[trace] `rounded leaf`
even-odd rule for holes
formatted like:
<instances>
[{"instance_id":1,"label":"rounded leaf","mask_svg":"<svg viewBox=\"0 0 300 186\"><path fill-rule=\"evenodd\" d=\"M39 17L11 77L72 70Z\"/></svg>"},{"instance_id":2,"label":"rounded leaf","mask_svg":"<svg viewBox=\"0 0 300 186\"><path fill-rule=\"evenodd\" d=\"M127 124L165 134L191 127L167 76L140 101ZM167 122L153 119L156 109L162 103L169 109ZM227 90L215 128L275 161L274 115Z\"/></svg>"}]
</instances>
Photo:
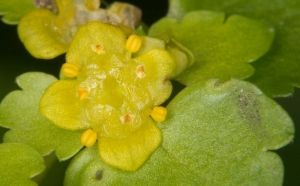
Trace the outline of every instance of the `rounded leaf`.
<instances>
[{"instance_id":1,"label":"rounded leaf","mask_svg":"<svg viewBox=\"0 0 300 186\"><path fill-rule=\"evenodd\" d=\"M4 23L11 24L18 24L19 20L25 15L29 12L37 8L36 7L33 0L22 0L21 1L17 0L13 0L5 1L3 0L0 4L0 15L3 15L2 20Z\"/></svg>"},{"instance_id":2,"label":"rounded leaf","mask_svg":"<svg viewBox=\"0 0 300 186\"><path fill-rule=\"evenodd\" d=\"M179 160L193 171L197 172L201 185L221 185L225 184L258 185L281 185L283 176L283 166L281 160L276 154L265 151L277 149L289 143L294 138L294 129L293 122L285 111L274 101L266 96L252 84L238 80L233 79L221 85L217 80L213 80L203 81L186 88L175 97L167 107L168 113L166 121L159 124L162 131L163 139L162 147L168 151L174 158Z\"/></svg>"},{"instance_id":3,"label":"rounded leaf","mask_svg":"<svg viewBox=\"0 0 300 186\"><path fill-rule=\"evenodd\" d=\"M24 90L16 90L7 95L2 101L0 108L0 126L12 129L4 134L4 142L24 143L34 148L43 155L46 155L55 150L56 155L60 161L70 158L82 148L82 144L80 142L80 137L83 131L70 131L59 128L40 114L38 110L39 102L42 95L45 90L49 85L57 80L56 78L51 75L37 72L32 72L23 74L17 78L17 84Z\"/></svg>"},{"instance_id":4,"label":"rounded leaf","mask_svg":"<svg viewBox=\"0 0 300 186\"><path fill-rule=\"evenodd\" d=\"M206 11L195 11L186 14L181 21L170 17L166 17L153 24L149 31L149 36L159 36L165 34L169 34L192 52L195 58L195 61L193 65L178 76L174 78L185 85L190 85L199 81L211 78L217 78L223 81L229 80L231 77L242 79L249 77L254 73L254 68L250 65L248 63L255 61L269 50L271 44L274 36L274 30L260 22L236 15L232 15L225 20L225 15L221 13Z\"/></svg>"},{"instance_id":5,"label":"rounded leaf","mask_svg":"<svg viewBox=\"0 0 300 186\"><path fill-rule=\"evenodd\" d=\"M40 173L45 169L44 160L42 156L36 151L32 148L24 144L12 143L4 143L0 145L0 168L1 166L0 175L0 185L18 186L22 185L23 186L38 186L34 181L30 180L30 178Z\"/></svg>"}]
</instances>

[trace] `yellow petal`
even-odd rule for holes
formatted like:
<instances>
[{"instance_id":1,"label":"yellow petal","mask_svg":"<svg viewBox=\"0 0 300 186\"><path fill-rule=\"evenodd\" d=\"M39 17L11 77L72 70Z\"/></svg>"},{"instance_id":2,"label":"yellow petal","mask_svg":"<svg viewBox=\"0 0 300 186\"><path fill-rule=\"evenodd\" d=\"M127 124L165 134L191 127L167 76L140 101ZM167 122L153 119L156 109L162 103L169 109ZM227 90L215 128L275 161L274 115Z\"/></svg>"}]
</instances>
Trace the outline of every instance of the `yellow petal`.
<instances>
[{"instance_id":1,"label":"yellow petal","mask_svg":"<svg viewBox=\"0 0 300 186\"><path fill-rule=\"evenodd\" d=\"M81 104L84 104L82 100L79 99L76 87L77 83L75 80L61 80L55 82L48 87L42 97L39 106L39 112L50 120L56 125L61 128L72 130L91 128L82 110L83 109Z\"/></svg>"},{"instance_id":2,"label":"yellow petal","mask_svg":"<svg viewBox=\"0 0 300 186\"><path fill-rule=\"evenodd\" d=\"M153 122L149 118L142 126L142 127L135 132L130 136L126 138L114 139L102 137L98 138L98 142L100 154L105 162L111 165L120 169L130 171L134 171L138 169L148 158L153 151L160 145L161 141L161 132Z\"/></svg>"}]
</instances>

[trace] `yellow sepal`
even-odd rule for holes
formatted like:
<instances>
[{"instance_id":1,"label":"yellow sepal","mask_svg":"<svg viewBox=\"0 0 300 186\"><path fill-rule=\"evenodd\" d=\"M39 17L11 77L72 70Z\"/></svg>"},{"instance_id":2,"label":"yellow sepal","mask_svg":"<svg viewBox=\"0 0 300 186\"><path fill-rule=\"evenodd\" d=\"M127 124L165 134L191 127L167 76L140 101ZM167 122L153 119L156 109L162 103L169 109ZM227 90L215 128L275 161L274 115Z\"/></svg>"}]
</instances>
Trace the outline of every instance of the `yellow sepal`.
<instances>
[{"instance_id":1,"label":"yellow sepal","mask_svg":"<svg viewBox=\"0 0 300 186\"><path fill-rule=\"evenodd\" d=\"M100 154L104 161L112 166L116 167L120 169L130 171L134 171L138 169L148 158L153 151L160 145L161 141L161 132L153 122L149 119L148 121L143 121L145 122L142 127L135 132L131 135L125 138L113 139L112 138L100 137L98 142Z\"/></svg>"}]
</instances>

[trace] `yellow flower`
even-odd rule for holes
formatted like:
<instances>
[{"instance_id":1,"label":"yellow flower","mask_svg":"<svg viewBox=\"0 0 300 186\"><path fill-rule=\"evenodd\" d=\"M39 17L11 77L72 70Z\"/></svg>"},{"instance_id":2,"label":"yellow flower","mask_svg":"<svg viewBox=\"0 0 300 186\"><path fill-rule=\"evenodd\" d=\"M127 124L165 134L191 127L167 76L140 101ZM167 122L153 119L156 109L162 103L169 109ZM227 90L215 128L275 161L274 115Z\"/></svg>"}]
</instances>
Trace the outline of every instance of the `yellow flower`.
<instances>
[{"instance_id":1,"label":"yellow flower","mask_svg":"<svg viewBox=\"0 0 300 186\"><path fill-rule=\"evenodd\" d=\"M123 30L116 26L97 22L91 22L79 28L71 44L66 57L67 62L62 69L62 73L70 74L70 78L53 83L44 93L40 102L40 112L58 126L69 130L90 129L82 137L82 143L91 146L98 137L99 152L104 161L113 166L125 170L134 171L144 163L149 156L161 143L161 133L151 116L152 109L165 101L171 95L172 87L170 80L176 70L176 65L172 56L166 51L164 42L154 38L134 36L134 41L127 42L127 37ZM129 43L133 43L134 47Z\"/></svg>"},{"instance_id":2,"label":"yellow flower","mask_svg":"<svg viewBox=\"0 0 300 186\"><path fill-rule=\"evenodd\" d=\"M133 28L140 21L141 15L141 11L137 8L131 5L124 3L113 3L108 10L100 9L100 0L56 0L58 11L58 15L47 9L36 9L30 12L21 19L18 26L18 32L20 39L24 44L26 48L34 57L39 58L50 59L66 52L73 37L79 27L84 24L91 21L114 22Z\"/></svg>"}]
</instances>

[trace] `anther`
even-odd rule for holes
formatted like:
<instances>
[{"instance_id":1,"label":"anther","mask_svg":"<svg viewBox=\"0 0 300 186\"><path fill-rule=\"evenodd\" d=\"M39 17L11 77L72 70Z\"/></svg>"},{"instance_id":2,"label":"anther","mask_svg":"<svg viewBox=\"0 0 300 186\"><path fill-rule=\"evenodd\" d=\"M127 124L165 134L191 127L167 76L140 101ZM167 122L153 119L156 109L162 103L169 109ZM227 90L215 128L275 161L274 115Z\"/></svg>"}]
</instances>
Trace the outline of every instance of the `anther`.
<instances>
[{"instance_id":1,"label":"anther","mask_svg":"<svg viewBox=\"0 0 300 186\"><path fill-rule=\"evenodd\" d=\"M86 130L81 136L81 139L80 140L82 145L87 146L85 147L89 147L93 145L94 145L97 139L97 133L91 129Z\"/></svg>"},{"instance_id":2,"label":"anther","mask_svg":"<svg viewBox=\"0 0 300 186\"><path fill-rule=\"evenodd\" d=\"M74 64L70 63L66 63L64 64L63 65L61 71L63 75L66 75L64 76L72 78L77 76L78 74L78 66Z\"/></svg>"},{"instance_id":3,"label":"anther","mask_svg":"<svg viewBox=\"0 0 300 186\"><path fill-rule=\"evenodd\" d=\"M164 121L166 117L167 113L167 109L161 106L157 107L154 107L152 111L151 116L155 121L160 122Z\"/></svg>"},{"instance_id":4,"label":"anther","mask_svg":"<svg viewBox=\"0 0 300 186\"><path fill-rule=\"evenodd\" d=\"M125 115L120 117L121 122L124 123L129 123L133 122L135 116L131 114L127 114Z\"/></svg>"},{"instance_id":5,"label":"anther","mask_svg":"<svg viewBox=\"0 0 300 186\"><path fill-rule=\"evenodd\" d=\"M85 89L81 88L80 87L77 91L79 99L82 100L86 99L87 97L87 93Z\"/></svg>"},{"instance_id":6,"label":"anther","mask_svg":"<svg viewBox=\"0 0 300 186\"><path fill-rule=\"evenodd\" d=\"M137 77L141 79L147 76L146 75L146 74L144 70L144 65L138 65L136 68L136 73Z\"/></svg>"},{"instance_id":7,"label":"anther","mask_svg":"<svg viewBox=\"0 0 300 186\"><path fill-rule=\"evenodd\" d=\"M130 35L126 42L126 49L131 52L134 53L136 52L141 48L142 40L140 37L134 34L132 35Z\"/></svg>"},{"instance_id":8,"label":"anther","mask_svg":"<svg viewBox=\"0 0 300 186\"><path fill-rule=\"evenodd\" d=\"M102 44L97 44L99 45L91 45L92 50L96 53L100 55L100 54L104 54L105 52Z\"/></svg>"}]
</instances>

